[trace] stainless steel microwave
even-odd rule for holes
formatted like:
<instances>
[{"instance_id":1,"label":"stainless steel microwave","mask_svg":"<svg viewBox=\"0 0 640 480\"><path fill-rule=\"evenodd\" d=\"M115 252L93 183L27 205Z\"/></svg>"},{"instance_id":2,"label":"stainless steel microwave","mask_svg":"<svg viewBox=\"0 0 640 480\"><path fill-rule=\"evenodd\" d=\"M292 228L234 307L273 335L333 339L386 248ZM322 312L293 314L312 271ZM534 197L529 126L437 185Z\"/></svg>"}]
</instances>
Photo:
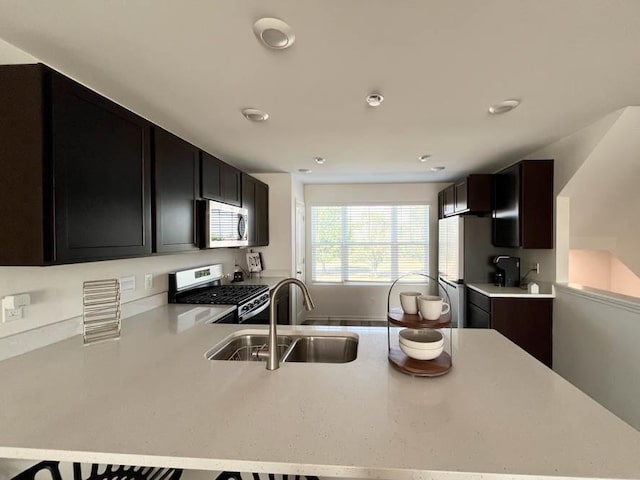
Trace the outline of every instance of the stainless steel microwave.
<instances>
[{"instance_id":1,"label":"stainless steel microwave","mask_svg":"<svg viewBox=\"0 0 640 480\"><path fill-rule=\"evenodd\" d=\"M203 226L202 233L203 243L202 248L235 247L248 246L248 230L249 226L247 209L226 204L207 200L204 205Z\"/></svg>"}]
</instances>

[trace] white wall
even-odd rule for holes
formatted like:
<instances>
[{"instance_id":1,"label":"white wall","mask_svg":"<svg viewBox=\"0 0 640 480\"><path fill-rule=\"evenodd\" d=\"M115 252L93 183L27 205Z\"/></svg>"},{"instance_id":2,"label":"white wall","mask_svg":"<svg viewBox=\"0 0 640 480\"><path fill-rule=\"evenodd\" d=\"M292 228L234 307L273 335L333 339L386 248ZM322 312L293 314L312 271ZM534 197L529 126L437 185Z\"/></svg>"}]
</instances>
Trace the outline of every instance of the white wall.
<instances>
[{"instance_id":1,"label":"white wall","mask_svg":"<svg viewBox=\"0 0 640 480\"><path fill-rule=\"evenodd\" d=\"M638 189L611 182L610 172L637 182L637 166L640 153L637 142L640 119L637 106L609 114L599 121L530 155L529 158L555 158L556 230L556 248L552 250L521 250L523 265L536 261L541 263L541 280L560 283L554 303L553 350L554 370L633 426L640 429L640 360L640 351L637 347L637 340L640 336L640 304L632 299L618 300L616 295L582 291L563 286L569 279L569 252L571 247L615 249L620 242L633 247L624 250L638 255L637 245L640 234L637 211L640 206ZM581 209L585 212L582 218L591 220L593 229L576 232L572 223L574 214ZM614 232L610 226L620 221L628 227ZM587 175L588 164L595 160L599 166ZM578 189L572 183L579 179L587 182Z\"/></svg>"},{"instance_id":2,"label":"white wall","mask_svg":"<svg viewBox=\"0 0 640 480\"><path fill-rule=\"evenodd\" d=\"M357 203L378 202L382 203L407 202L426 203L430 205L430 230L431 234L430 253L430 274L434 277L437 273L437 194L448 184L432 183L413 183L409 184L353 184L305 185L306 218L310 219L310 209L312 205L336 203ZM316 305L315 310L308 316L314 318L343 317L386 320L387 295L390 286L336 285L312 284L311 279L311 269L310 222L307 220L306 231L307 283Z\"/></svg>"},{"instance_id":3,"label":"white wall","mask_svg":"<svg viewBox=\"0 0 640 480\"><path fill-rule=\"evenodd\" d=\"M554 304L554 317L553 354L554 370L631 425L640 430L640 351L638 344L640 333L640 308L637 304L633 306L559 286Z\"/></svg>"},{"instance_id":4,"label":"white wall","mask_svg":"<svg viewBox=\"0 0 640 480\"><path fill-rule=\"evenodd\" d=\"M608 250L584 250L570 249L569 282L571 283L638 298L640 299L640 278Z\"/></svg>"},{"instance_id":5,"label":"white wall","mask_svg":"<svg viewBox=\"0 0 640 480\"><path fill-rule=\"evenodd\" d=\"M216 249L202 252L157 256L124 260L108 261L46 267L0 267L0 297L18 293L31 293L32 304L24 309L25 315L23 319L0 325L0 338L24 331L76 317L82 314L82 285L84 281L97 279L118 278L132 275L136 276L136 291L122 294L121 303L126 303L166 292L168 288L167 274L173 270L193 267L213 263L223 263L225 272L233 272L235 249ZM144 275L148 273L154 274L153 289L144 290Z\"/></svg>"},{"instance_id":6,"label":"white wall","mask_svg":"<svg viewBox=\"0 0 640 480\"><path fill-rule=\"evenodd\" d=\"M34 57L20 49L5 41L0 38L0 65L5 64L11 64L34 63L39 61Z\"/></svg>"},{"instance_id":7,"label":"white wall","mask_svg":"<svg viewBox=\"0 0 640 480\"><path fill-rule=\"evenodd\" d=\"M540 263L540 276L531 276L531 280L537 280L546 282L567 281L568 269L568 245L565 245L569 240L570 234L569 230L570 226L568 205L569 200L560 194L567 184L587 159L594 149L622 114L623 110L612 113L585 128L574 133L527 156L531 159L554 159L554 197L561 196L555 200L555 249L541 250L520 250L522 267L536 263ZM558 250L558 245L564 246Z\"/></svg>"}]
</instances>

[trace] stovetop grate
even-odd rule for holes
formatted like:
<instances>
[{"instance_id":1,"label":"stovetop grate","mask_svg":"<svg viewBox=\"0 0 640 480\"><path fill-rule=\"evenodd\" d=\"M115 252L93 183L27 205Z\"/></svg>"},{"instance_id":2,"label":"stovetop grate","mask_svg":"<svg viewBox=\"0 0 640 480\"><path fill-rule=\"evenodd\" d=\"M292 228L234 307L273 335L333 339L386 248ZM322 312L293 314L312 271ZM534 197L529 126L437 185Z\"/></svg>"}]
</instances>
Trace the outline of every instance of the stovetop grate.
<instances>
[{"instance_id":1,"label":"stovetop grate","mask_svg":"<svg viewBox=\"0 0 640 480\"><path fill-rule=\"evenodd\" d=\"M264 292L268 292L268 287L263 285L223 285L211 287L193 294L186 295L180 299L179 303L200 304L222 304L231 305L240 304Z\"/></svg>"}]
</instances>

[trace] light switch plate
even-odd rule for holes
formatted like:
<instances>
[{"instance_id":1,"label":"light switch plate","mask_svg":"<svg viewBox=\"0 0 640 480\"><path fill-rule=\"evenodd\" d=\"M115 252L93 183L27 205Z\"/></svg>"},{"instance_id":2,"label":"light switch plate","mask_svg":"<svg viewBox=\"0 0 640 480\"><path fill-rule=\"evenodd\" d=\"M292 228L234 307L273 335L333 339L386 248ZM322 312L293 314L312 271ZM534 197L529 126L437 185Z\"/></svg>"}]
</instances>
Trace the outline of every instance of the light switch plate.
<instances>
[{"instance_id":1,"label":"light switch plate","mask_svg":"<svg viewBox=\"0 0 640 480\"><path fill-rule=\"evenodd\" d=\"M136 285L135 276L130 276L126 277L122 277L119 279L120 285L120 289L121 293L130 292L131 292L135 291L136 287Z\"/></svg>"},{"instance_id":2,"label":"light switch plate","mask_svg":"<svg viewBox=\"0 0 640 480\"><path fill-rule=\"evenodd\" d=\"M153 275L151 274L145 274L144 280L145 282L145 290L149 290L153 288Z\"/></svg>"}]
</instances>

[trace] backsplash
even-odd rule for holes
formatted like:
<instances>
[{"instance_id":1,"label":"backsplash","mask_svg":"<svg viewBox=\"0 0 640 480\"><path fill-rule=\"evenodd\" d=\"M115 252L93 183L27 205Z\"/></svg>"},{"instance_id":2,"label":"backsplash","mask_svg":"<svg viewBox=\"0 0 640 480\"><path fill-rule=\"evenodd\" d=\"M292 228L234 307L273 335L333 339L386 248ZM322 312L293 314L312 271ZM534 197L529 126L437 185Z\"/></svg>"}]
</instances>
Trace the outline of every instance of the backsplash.
<instances>
[{"instance_id":1,"label":"backsplash","mask_svg":"<svg viewBox=\"0 0 640 480\"><path fill-rule=\"evenodd\" d=\"M136 290L122 293L122 304L167 292L167 274L172 270L197 266L212 263L223 263L225 273L233 272L235 249L224 248L183 254L165 255L132 259L96 262L46 267L0 267L0 298L9 295L21 293L31 293L31 305L24 307L24 318L4 324L0 323L0 338L77 317L82 314L82 283L87 280L128 277L134 275ZM145 289L145 274L153 274L153 285L151 289Z\"/></svg>"}]
</instances>

